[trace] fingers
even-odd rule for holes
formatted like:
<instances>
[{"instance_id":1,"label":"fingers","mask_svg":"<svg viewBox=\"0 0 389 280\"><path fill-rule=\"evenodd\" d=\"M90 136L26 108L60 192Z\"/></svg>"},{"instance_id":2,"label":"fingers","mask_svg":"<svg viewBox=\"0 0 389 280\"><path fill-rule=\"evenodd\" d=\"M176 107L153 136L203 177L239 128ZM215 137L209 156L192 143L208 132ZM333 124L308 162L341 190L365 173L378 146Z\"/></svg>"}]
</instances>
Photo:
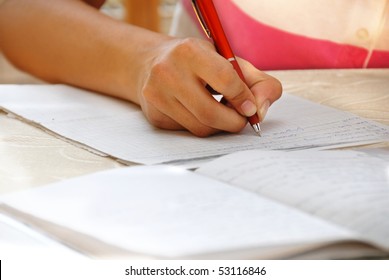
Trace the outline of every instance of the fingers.
<instances>
[{"instance_id":1,"label":"fingers","mask_svg":"<svg viewBox=\"0 0 389 280\"><path fill-rule=\"evenodd\" d=\"M188 110L174 98L170 99L170 98L165 99L156 97L157 98L147 98L146 104L142 104L143 110L149 122L155 126L159 128L171 130L182 130L184 129L189 131L193 134L199 137L205 137L219 132L219 130L207 126L203 124L194 117L189 110Z\"/></svg>"},{"instance_id":2,"label":"fingers","mask_svg":"<svg viewBox=\"0 0 389 280\"><path fill-rule=\"evenodd\" d=\"M204 137L209 136L215 134L220 131L220 130L207 126L198 121L187 109L179 104L174 104L173 102L171 109L166 110L163 108L157 108L152 104L149 105L153 108L152 113L148 115L148 119L150 123L157 127L165 129L174 130L188 130L193 134L199 137ZM179 119L175 117L180 116Z\"/></svg>"},{"instance_id":3,"label":"fingers","mask_svg":"<svg viewBox=\"0 0 389 280\"><path fill-rule=\"evenodd\" d=\"M187 129L195 135L202 137L214 134L220 131L237 132L243 129L247 122L247 117L258 113L263 119L268 107L280 97L282 89L280 83L275 79L258 70L249 63L243 60L239 60L247 84L242 81L230 62L225 59L215 52L213 45L206 41L194 39L175 40L169 45L165 45L154 51L158 54L148 61L151 62L144 75L138 99L143 111L150 123L158 127L166 129ZM216 101L206 88L207 84L222 94L227 101L227 106Z\"/></svg>"},{"instance_id":4,"label":"fingers","mask_svg":"<svg viewBox=\"0 0 389 280\"><path fill-rule=\"evenodd\" d=\"M142 89L140 92L139 102L149 122L158 127L168 129L186 129L198 136L202 137L210 135L220 131L237 132L244 128L246 124L246 118L241 115L233 109L219 103L206 89L203 80L197 75L193 69L193 65L197 65L198 61L193 59L193 51L187 46L180 45L178 49L171 50L166 56L161 56L155 60L153 65L149 70ZM212 49L207 52L216 53Z\"/></svg>"},{"instance_id":5,"label":"fingers","mask_svg":"<svg viewBox=\"0 0 389 280\"><path fill-rule=\"evenodd\" d=\"M230 106L234 107L241 115L249 117L257 113L262 123L271 104L282 96L282 85L277 79L257 69L250 63L242 59L237 59L241 69L245 78L245 83L240 79L238 74L233 67L231 63L227 62L224 58L217 54L212 57L212 64L209 57L198 56L199 65L207 65L206 70L195 69L197 74L215 90L221 93Z\"/></svg>"},{"instance_id":6,"label":"fingers","mask_svg":"<svg viewBox=\"0 0 389 280\"><path fill-rule=\"evenodd\" d=\"M184 106L175 98L170 99L167 95L163 95L160 93L155 92L156 95L152 98L144 99L145 103L141 103L142 108L149 122L156 127L171 130L187 130L199 137L204 137L212 135L224 129L215 129L212 124L209 126L202 123Z\"/></svg>"},{"instance_id":7,"label":"fingers","mask_svg":"<svg viewBox=\"0 0 389 280\"><path fill-rule=\"evenodd\" d=\"M271 104L280 98L282 93L282 84L275 78L255 68L252 64L247 61L240 58L237 58L245 77L247 85L251 91L254 89L258 90L259 88L263 91L260 94L262 100L269 100ZM255 92L258 94L260 92Z\"/></svg>"},{"instance_id":8,"label":"fingers","mask_svg":"<svg viewBox=\"0 0 389 280\"><path fill-rule=\"evenodd\" d=\"M196 58L197 62L194 67L195 74L212 87L216 91L222 94L225 99L242 115L248 117L254 115L257 111L256 100L248 87L241 79L231 63L215 52L211 52L208 50L204 49L204 53L200 53Z\"/></svg>"},{"instance_id":9,"label":"fingers","mask_svg":"<svg viewBox=\"0 0 389 280\"><path fill-rule=\"evenodd\" d=\"M264 120L268 110L271 105L282 96L282 84L275 78L261 71L256 68L250 63L242 59L238 59L238 61L246 80L248 86L256 101L258 109L258 114L261 122Z\"/></svg>"},{"instance_id":10,"label":"fingers","mask_svg":"<svg viewBox=\"0 0 389 280\"><path fill-rule=\"evenodd\" d=\"M246 124L246 118L236 112L236 110L220 103L205 89L202 83L199 82L194 84L190 91L184 92L176 97L181 104L202 124L208 127L212 127L221 130L231 132L239 132Z\"/></svg>"}]
</instances>

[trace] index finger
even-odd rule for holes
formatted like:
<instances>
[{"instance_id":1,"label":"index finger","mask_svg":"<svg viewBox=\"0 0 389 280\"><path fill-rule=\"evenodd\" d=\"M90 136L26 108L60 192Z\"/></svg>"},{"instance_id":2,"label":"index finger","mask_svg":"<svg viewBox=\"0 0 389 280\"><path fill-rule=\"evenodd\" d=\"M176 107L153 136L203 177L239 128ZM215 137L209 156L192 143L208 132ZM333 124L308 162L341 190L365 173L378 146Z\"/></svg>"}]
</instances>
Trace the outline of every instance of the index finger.
<instances>
[{"instance_id":1,"label":"index finger","mask_svg":"<svg viewBox=\"0 0 389 280\"><path fill-rule=\"evenodd\" d=\"M238 73L230 62L223 57L216 53L213 47L199 49L197 56L196 57L196 63L193 64L193 70L198 77L206 84L212 87L216 91L223 95L228 102L233 107L242 115L248 117L256 114L257 110L255 98L249 88L240 77Z\"/></svg>"}]
</instances>

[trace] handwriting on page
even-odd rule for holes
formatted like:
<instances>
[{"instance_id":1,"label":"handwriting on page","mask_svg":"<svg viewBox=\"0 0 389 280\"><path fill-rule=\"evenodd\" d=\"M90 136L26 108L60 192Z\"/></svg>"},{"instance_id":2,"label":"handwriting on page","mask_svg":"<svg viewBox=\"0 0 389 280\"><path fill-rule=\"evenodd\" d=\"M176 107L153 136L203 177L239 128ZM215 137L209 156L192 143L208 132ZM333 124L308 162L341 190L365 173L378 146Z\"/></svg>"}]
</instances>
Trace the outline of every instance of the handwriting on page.
<instances>
[{"instance_id":1,"label":"handwriting on page","mask_svg":"<svg viewBox=\"0 0 389 280\"><path fill-rule=\"evenodd\" d=\"M176 132L157 129L149 124L138 107L130 103L89 92L65 86L1 86L0 91L0 106L9 111L60 135L81 144L124 161L151 164L179 162L218 156L238 151L253 149L282 150L293 150L314 148L321 149L336 146L351 146L357 144L378 142L389 138L389 127L360 118L354 115L316 104L297 97L285 94L280 101L273 104L266 120L263 124L263 137L256 136L248 125L240 134L220 134L207 138L198 138L185 131Z\"/></svg>"},{"instance_id":2,"label":"handwriting on page","mask_svg":"<svg viewBox=\"0 0 389 280\"><path fill-rule=\"evenodd\" d=\"M360 233L375 240L380 240L380 245L389 248L389 173L389 164L386 160L351 151L302 151L290 153L281 152L248 151L223 157L200 168L198 172L214 177L240 187L265 196L310 213Z\"/></svg>"},{"instance_id":3,"label":"handwriting on page","mask_svg":"<svg viewBox=\"0 0 389 280\"><path fill-rule=\"evenodd\" d=\"M389 127L378 124L348 113L323 106L292 96L286 95L283 102L274 103L269 113L269 116L263 124L264 134L263 144L266 148L274 150L285 150L315 148L321 148L331 146L341 146L346 143L351 144L366 141L375 137L383 139L389 139Z\"/></svg>"}]
</instances>

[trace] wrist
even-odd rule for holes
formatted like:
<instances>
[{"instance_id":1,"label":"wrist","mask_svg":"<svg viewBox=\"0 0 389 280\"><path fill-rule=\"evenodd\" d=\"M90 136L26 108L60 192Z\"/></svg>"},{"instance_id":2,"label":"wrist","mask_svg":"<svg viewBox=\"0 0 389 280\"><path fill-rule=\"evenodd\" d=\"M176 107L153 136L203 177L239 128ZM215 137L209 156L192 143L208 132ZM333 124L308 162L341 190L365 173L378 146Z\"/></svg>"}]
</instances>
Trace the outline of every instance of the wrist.
<instances>
[{"instance_id":1,"label":"wrist","mask_svg":"<svg viewBox=\"0 0 389 280\"><path fill-rule=\"evenodd\" d=\"M125 99L137 104L140 104L139 96L142 91L144 84L150 70L150 67L158 56L160 47L173 39L166 35L154 32L133 26L127 25L121 32L120 30L114 35L118 38L109 42L112 54L110 57L112 57L112 71L106 71L107 79L112 81L106 85L106 89L110 94L120 98Z\"/></svg>"}]
</instances>

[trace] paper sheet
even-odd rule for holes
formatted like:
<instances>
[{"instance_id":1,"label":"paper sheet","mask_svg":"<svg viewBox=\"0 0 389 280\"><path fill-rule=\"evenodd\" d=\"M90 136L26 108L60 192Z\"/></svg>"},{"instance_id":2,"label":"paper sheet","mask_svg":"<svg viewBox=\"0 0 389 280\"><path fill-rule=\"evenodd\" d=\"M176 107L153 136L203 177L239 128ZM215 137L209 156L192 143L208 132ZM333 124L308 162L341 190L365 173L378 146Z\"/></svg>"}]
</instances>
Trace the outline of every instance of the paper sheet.
<instances>
[{"instance_id":1,"label":"paper sheet","mask_svg":"<svg viewBox=\"0 0 389 280\"><path fill-rule=\"evenodd\" d=\"M30 86L2 85L0 89L0 106L5 110L13 113L28 121L39 125L62 136L124 161L146 164L173 163L189 161L222 155L237 151L252 149L283 150L316 149L374 143L389 139L389 127L337 110L286 94L270 108L266 121L262 125L263 137L258 137L248 125L240 134L221 134L207 138L198 138L187 132L176 132L157 129L149 124L138 107L130 103L67 86L57 85L36 85Z\"/></svg>"},{"instance_id":2,"label":"paper sheet","mask_svg":"<svg viewBox=\"0 0 389 280\"><path fill-rule=\"evenodd\" d=\"M59 182L53 185L0 197L0 201L11 207L52 223L60 225L130 252L136 252L158 257L173 258L204 256L220 253L224 258L233 252L251 251L253 257L286 257L285 253L290 250L290 246L294 247L294 253L330 242L353 239L354 235L349 232L268 199L260 197L251 193L178 167L160 166L156 165L120 168ZM40 229L50 231L50 226ZM100 252L100 256L107 257L104 252Z\"/></svg>"},{"instance_id":3,"label":"paper sheet","mask_svg":"<svg viewBox=\"0 0 389 280\"><path fill-rule=\"evenodd\" d=\"M389 250L389 164L388 155L378 157L355 151L297 151L293 153L288 153L277 151L261 151L257 150L235 153L219 158L202 166L197 172L275 200L341 226L358 233L367 240Z\"/></svg>"},{"instance_id":4,"label":"paper sheet","mask_svg":"<svg viewBox=\"0 0 389 280\"><path fill-rule=\"evenodd\" d=\"M38 231L36 231L21 223L7 216L0 213L0 259L11 258L20 258L21 254L24 257L30 257L34 258L38 255L41 257L48 257L52 258L59 257L63 259L66 258L79 258L83 260L84 256L78 253L59 243L54 241Z\"/></svg>"}]
</instances>

